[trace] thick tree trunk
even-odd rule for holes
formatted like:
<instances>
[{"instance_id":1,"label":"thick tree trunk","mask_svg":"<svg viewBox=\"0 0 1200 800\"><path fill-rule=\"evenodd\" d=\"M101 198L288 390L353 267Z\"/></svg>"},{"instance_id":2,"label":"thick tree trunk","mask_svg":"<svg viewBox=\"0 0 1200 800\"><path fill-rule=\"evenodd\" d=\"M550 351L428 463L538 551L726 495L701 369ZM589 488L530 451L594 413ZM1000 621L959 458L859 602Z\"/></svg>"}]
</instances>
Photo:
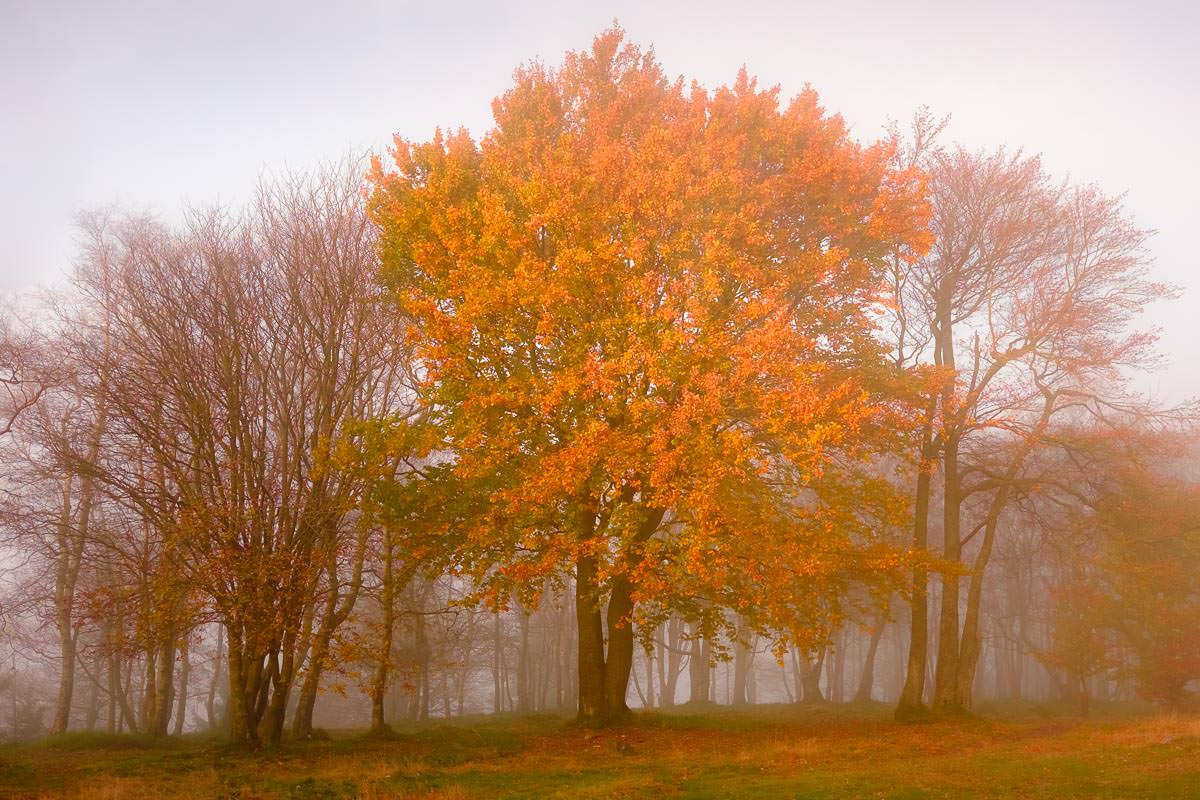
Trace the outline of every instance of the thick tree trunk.
<instances>
[{"instance_id":1,"label":"thick tree trunk","mask_svg":"<svg viewBox=\"0 0 1200 800\"><path fill-rule=\"evenodd\" d=\"M603 625L599 606L596 559L591 556L580 556L576 565L576 615L578 632L579 720L584 721L605 721L605 667Z\"/></svg>"},{"instance_id":2,"label":"thick tree trunk","mask_svg":"<svg viewBox=\"0 0 1200 800\"><path fill-rule=\"evenodd\" d=\"M616 719L628 714L627 695L634 654L634 636L632 619L633 605L632 597L633 585L625 576L618 576L613 582L607 610L608 648L604 671L604 714L607 719Z\"/></svg>"},{"instance_id":3,"label":"thick tree trunk","mask_svg":"<svg viewBox=\"0 0 1200 800\"><path fill-rule=\"evenodd\" d=\"M306 671L298 693L297 705L292 727L293 736L297 738L307 738L313 734L313 718L322 670L318 668L312 668L312 664L322 664L327 655L328 641L318 635L314 637L309 655L310 668Z\"/></svg>"},{"instance_id":4,"label":"thick tree trunk","mask_svg":"<svg viewBox=\"0 0 1200 800\"><path fill-rule=\"evenodd\" d=\"M583 721L605 723L621 718L629 713L626 699L633 662L634 640L632 621L634 587L627 574L619 574L612 579L607 608L608 643L606 652L604 622L600 592L598 563L594 555L579 555L576 564L576 616L578 632L579 719ZM665 513L662 509L643 509L641 522L628 551L624 555L626 569L632 568L638 547L656 531ZM584 512L580 532L580 542L588 542L594 533L595 522L591 512Z\"/></svg>"}]
</instances>

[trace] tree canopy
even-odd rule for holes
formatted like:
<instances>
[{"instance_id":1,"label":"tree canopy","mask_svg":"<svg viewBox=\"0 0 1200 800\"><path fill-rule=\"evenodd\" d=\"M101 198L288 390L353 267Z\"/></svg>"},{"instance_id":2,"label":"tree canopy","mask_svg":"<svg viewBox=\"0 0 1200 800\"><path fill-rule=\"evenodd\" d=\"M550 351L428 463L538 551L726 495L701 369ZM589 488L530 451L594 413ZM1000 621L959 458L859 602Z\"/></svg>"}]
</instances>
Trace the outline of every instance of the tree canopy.
<instances>
[{"instance_id":1,"label":"tree canopy","mask_svg":"<svg viewBox=\"0 0 1200 800\"><path fill-rule=\"evenodd\" d=\"M715 92L669 80L654 59L610 30L555 71L535 64L517 72L516 85L494 103L496 126L478 143L462 130L420 144L396 139L393 168L374 165L372 209L382 229L382 276L410 320L426 412L449 479L472 488L446 521L443 540L451 559L497 599L515 587L531 596L543 582L574 568L580 606L581 675L593 661L610 698L591 707L581 681L582 714L620 713L629 666L604 669L602 650L587 649L587 630L601 643L600 600L607 598L611 663L637 602L723 597L737 584L740 607L759 609L764 621L801 636L808 598L863 567L861 544L903 509L879 468L878 447L899 431L900 401L875 331L886 255L925 248L927 212L918 175L895 169L890 142L861 147L808 89L786 105L744 73Z\"/></svg>"}]
</instances>

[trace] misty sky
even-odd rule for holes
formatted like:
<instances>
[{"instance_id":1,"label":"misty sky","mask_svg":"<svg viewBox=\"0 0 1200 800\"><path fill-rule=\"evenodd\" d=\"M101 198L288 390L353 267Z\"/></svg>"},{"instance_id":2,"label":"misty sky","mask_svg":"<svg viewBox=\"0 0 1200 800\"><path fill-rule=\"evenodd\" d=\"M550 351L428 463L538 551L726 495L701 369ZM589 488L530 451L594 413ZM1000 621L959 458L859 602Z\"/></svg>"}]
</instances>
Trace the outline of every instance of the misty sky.
<instances>
[{"instance_id":1,"label":"misty sky","mask_svg":"<svg viewBox=\"0 0 1200 800\"><path fill-rule=\"evenodd\" d=\"M842 113L860 139L878 138L889 117L904 120L922 103L954 119L948 135L973 147L1004 145L1041 153L1052 172L1126 194L1126 207L1140 225L1160 231L1152 244L1157 276L1184 286L1185 299L1160 304L1153 311L1172 365L1138 384L1168 401L1200 395L1200 279L1191 235L1200 227L1200 7L1190 2L796 2L792 3L630 2L279 2L55 2L51 0L0 0L0 291L13 292L60 280L72 263L72 217L77 211L116 203L174 218L185 203L239 202L263 170L310 165L360 147L382 148L393 134L426 139L436 126L467 126L478 135L490 124L490 100L509 86L514 66L535 58L555 65L566 50L588 48L594 35L618 19L634 43L653 46L667 73L715 85L730 81L742 63L766 85L780 84L786 97L810 82L830 110Z\"/></svg>"}]
</instances>

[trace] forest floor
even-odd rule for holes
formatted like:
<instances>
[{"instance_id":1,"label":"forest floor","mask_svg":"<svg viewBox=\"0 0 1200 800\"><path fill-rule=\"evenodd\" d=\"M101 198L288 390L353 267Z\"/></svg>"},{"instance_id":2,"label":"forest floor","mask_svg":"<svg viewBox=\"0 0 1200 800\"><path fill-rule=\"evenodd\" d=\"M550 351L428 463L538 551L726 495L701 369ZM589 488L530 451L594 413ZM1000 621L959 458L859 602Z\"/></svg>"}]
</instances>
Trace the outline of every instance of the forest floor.
<instances>
[{"instance_id":1,"label":"forest floor","mask_svg":"<svg viewBox=\"0 0 1200 800\"><path fill-rule=\"evenodd\" d=\"M75 733L43 742L0 746L0 798L91 798L113 800L173 798L239 800L304 800L425 798L821 798L1200 798L1200 717L1103 715L1087 720L1038 707L908 726L891 723L888 708L773 706L743 710L715 709L702 713L637 713L627 725L601 730L582 729L554 716L481 718L433 725L383 738L348 734L254 754L199 738L158 740Z\"/></svg>"}]
</instances>

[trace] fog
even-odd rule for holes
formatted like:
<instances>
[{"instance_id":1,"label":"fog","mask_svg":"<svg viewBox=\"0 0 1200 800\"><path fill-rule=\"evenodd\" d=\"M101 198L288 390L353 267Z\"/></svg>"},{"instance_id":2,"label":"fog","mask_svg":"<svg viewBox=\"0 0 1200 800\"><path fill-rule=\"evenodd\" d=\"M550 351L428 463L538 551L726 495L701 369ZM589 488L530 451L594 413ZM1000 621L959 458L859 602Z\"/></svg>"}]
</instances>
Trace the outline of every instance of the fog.
<instances>
[{"instance_id":1,"label":"fog","mask_svg":"<svg viewBox=\"0 0 1200 800\"><path fill-rule=\"evenodd\" d=\"M546 741L569 741L577 729L640 732L732 719L731 737L768 719L868 731L997 719L1190 718L1200 709L1200 514L1195 279L1184 237L1196 212L1196 55L1185 35L1197 12L1167 3L1137 14L1120 7L797 6L574 7L202 6L6 4L0 12L0 92L10 114L1 132L0 282L0 739L67 747L77 733L189 742L229 741L250 753L360 735L403 750L439 724L533 726Z\"/></svg>"}]
</instances>

